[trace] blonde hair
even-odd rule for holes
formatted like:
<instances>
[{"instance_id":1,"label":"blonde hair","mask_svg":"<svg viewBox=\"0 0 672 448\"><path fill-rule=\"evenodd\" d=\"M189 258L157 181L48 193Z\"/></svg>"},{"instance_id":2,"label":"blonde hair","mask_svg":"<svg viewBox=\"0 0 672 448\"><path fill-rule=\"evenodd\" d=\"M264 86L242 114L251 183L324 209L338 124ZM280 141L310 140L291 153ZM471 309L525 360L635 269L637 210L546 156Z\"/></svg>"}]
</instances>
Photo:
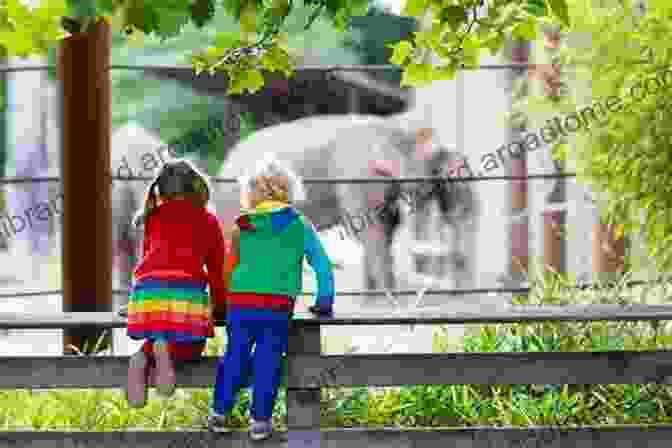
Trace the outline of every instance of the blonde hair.
<instances>
[{"instance_id":1,"label":"blonde hair","mask_svg":"<svg viewBox=\"0 0 672 448\"><path fill-rule=\"evenodd\" d=\"M168 200L177 196L189 198L198 207L207 208L210 198L210 187L207 177L196 168L193 163L185 159L174 159L166 162L161 166L158 174L149 186L145 195L145 203L143 209L139 210L133 220L133 225L137 227L141 226L158 206L159 200Z\"/></svg>"},{"instance_id":2,"label":"blonde hair","mask_svg":"<svg viewBox=\"0 0 672 448\"><path fill-rule=\"evenodd\" d=\"M264 199L290 203L299 202L305 200L306 196L305 190L302 182L298 175L291 169L279 161L273 154L267 154L256 166L252 172L237 179L243 195L248 195L254 191L258 192Z\"/></svg>"}]
</instances>

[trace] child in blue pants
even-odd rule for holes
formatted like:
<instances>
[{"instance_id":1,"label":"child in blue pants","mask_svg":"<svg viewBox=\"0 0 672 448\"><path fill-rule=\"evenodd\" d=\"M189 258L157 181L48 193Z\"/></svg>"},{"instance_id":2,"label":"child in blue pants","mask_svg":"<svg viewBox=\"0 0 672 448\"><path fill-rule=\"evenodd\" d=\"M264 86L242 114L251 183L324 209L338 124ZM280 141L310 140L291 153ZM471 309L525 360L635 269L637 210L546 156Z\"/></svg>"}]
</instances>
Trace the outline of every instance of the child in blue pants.
<instances>
[{"instance_id":1,"label":"child in blue pants","mask_svg":"<svg viewBox=\"0 0 672 448\"><path fill-rule=\"evenodd\" d=\"M334 279L330 261L313 226L290 204L301 196L301 184L293 173L272 160L263 161L253 176L239 179L242 189L241 204L246 211L238 218L231 234L231 252L224 270L225 280L228 284L227 305L227 326L228 338L226 355L219 364L213 404L208 421L210 429L217 432L227 432L223 418L233 410L239 391L248 375L248 366L252 365L254 370L251 439L258 440L268 438L272 433L272 414L281 378L282 354L287 351L289 321L293 312L295 297L302 292L303 262L305 257L317 275L318 291L315 305L309 310L319 315L331 315L334 296ZM254 344L254 355L250 355Z\"/></svg>"}]
</instances>

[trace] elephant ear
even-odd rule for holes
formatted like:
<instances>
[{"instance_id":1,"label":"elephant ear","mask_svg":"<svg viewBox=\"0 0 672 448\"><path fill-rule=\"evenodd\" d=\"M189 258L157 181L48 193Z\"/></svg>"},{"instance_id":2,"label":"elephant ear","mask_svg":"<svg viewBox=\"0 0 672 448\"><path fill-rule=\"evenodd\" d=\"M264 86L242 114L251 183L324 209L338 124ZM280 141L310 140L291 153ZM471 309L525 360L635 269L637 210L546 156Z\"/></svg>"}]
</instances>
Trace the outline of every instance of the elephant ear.
<instances>
[{"instance_id":1,"label":"elephant ear","mask_svg":"<svg viewBox=\"0 0 672 448\"><path fill-rule=\"evenodd\" d=\"M399 160L375 159L369 162L369 171L371 175L374 175L388 177L401 177L401 166Z\"/></svg>"},{"instance_id":2,"label":"elephant ear","mask_svg":"<svg viewBox=\"0 0 672 448\"><path fill-rule=\"evenodd\" d=\"M465 171L467 170L466 159L462 157L457 156L457 157L454 156L449 158L442 166L442 172L444 176L449 177L457 178L461 177L465 177Z\"/></svg>"}]
</instances>

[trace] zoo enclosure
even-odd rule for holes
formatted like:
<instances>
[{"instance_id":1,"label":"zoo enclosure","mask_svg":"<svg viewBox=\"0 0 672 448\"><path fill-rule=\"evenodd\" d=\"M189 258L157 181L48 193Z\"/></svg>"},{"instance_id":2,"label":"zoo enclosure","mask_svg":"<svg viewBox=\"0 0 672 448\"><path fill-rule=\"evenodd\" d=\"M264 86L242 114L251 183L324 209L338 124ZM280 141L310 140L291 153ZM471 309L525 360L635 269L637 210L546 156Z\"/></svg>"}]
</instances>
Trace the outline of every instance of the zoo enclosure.
<instances>
[{"instance_id":1,"label":"zoo enclosure","mask_svg":"<svg viewBox=\"0 0 672 448\"><path fill-rule=\"evenodd\" d=\"M670 353L666 351L642 352L498 354L376 355L322 356L320 345L321 325L391 325L483 323L553 320L672 320L672 307L604 307L592 306L557 309L524 307L502 313L402 318L380 318L338 315L329 321L297 315L291 329L288 388L288 443L306 438L327 447L349 442L355 446L441 446L490 447L539 446L540 441L574 447L584 443L599 447L630 440L630 445L643 442L652 447L663 446L672 434L669 426L647 427L639 426L574 429L540 428L535 429L489 428L418 431L397 431L351 430L319 431L319 400L321 388L354 385L393 386L419 384L597 384L667 382L672 375ZM125 382L126 357L64 357L54 358L1 358L0 388L14 388L119 387ZM102 310L108 303L104 289L107 251L102 249L91 269L95 274L95 283L70 285L64 296L72 311L57 315L0 315L0 329L63 329L78 333L84 329L123 328L127 324L122 319ZM61 440L66 446L144 446L170 442L170 446L207 446L214 436L203 433L97 433L5 432L0 435L2 442L34 446L52 446ZM104 33L97 36L98 41L71 46L60 68L72 98L66 95L65 118L72 120L75 112L81 115L85 97L99 86L90 79L103 79L107 69L194 70L190 67L113 66L106 63L105 53L93 51L105 38ZM92 203L76 187L83 179L74 180L75 155L74 125L72 121L65 126L63 179L71 206L66 203L66 216L83 210ZM109 119L104 111L109 105L109 89L102 88L95 93L95 101L83 109L97 118L93 133L98 136L103 159L109 155ZM211 358L180 369L177 385L202 387L213 385L216 360ZM73 237L78 230L72 221L64 223L64 253L71 254L64 262L75 276L71 281L86 277L74 269L78 245L87 246ZM96 181L103 194L109 193L109 180L114 180L96 154L90 154L86 161L77 161L88 168L88 177ZM102 230L91 232L91 223L84 239L99 245L108 231L109 205L104 200L95 206ZM306 183L422 182L444 180L440 178L388 179L308 179ZM392 66L334 66L302 68L327 72L396 69ZM573 174L463 178L460 182L483 180L516 180L569 177ZM77 75L72 72L77 56L96 53L95 62ZM53 182L60 178L5 178L0 183ZM529 68L527 63L480 67L487 69ZM0 71L46 70L48 66L5 68ZM324 371L332 372L328 382L320 380ZM462 295L470 291L452 291ZM115 180L145 180L123 178Z\"/></svg>"}]
</instances>

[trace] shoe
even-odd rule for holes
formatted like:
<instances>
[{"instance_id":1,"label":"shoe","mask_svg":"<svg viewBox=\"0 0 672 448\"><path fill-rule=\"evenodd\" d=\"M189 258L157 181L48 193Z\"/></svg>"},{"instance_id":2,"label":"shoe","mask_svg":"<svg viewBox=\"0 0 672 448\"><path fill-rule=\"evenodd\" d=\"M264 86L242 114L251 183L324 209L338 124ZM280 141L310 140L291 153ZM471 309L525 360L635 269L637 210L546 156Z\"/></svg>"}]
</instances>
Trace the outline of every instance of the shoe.
<instances>
[{"instance_id":1,"label":"shoe","mask_svg":"<svg viewBox=\"0 0 672 448\"><path fill-rule=\"evenodd\" d=\"M173 396L175 389L176 376L172 358L168 348L168 343L164 341L158 341L154 342L153 349L154 357L156 361L156 381L155 386L159 394L165 397Z\"/></svg>"},{"instance_id":2,"label":"shoe","mask_svg":"<svg viewBox=\"0 0 672 448\"><path fill-rule=\"evenodd\" d=\"M252 425L250 429L250 435L251 439L257 441L266 439L271 437L273 431L272 427L272 423L269 419L268 421L253 421Z\"/></svg>"},{"instance_id":3,"label":"shoe","mask_svg":"<svg viewBox=\"0 0 672 448\"><path fill-rule=\"evenodd\" d=\"M127 401L130 408L141 408L145 406L147 401L147 358L143 352L137 352L130 357L127 384L125 392Z\"/></svg>"},{"instance_id":4,"label":"shoe","mask_svg":"<svg viewBox=\"0 0 672 448\"><path fill-rule=\"evenodd\" d=\"M225 424L224 420L224 416L219 415L210 410L207 423L208 425L208 429L213 432L220 433L228 433L232 430Z\"/></svg>"}]
</instances>

